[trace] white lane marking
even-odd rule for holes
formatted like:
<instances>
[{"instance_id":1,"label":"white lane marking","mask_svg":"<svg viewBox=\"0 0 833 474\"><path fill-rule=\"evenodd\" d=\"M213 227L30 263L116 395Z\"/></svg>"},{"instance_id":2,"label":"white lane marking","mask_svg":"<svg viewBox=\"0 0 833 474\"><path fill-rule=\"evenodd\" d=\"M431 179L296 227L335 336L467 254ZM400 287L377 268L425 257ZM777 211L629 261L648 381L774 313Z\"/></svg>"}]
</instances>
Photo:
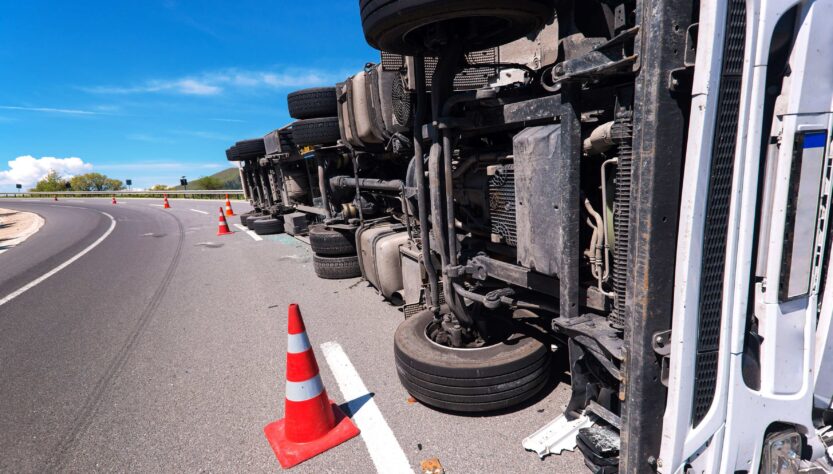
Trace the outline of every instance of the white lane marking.
<instances>
[{"instance_id":1,"label":"white lane marking","mask_svg":"<svg viewBox=\"0 0 833 474\"><path fill-rule=\"evenodd\" d=\"M159 207L164 207L164 205L156 204L149 204L150 206Z\"/></svg>"},{"instance_id":2,"label":"white lane marking","mask_svg":"<svg viewBox=\"0 0 833 474\"><path fill-rule=\"evenodd\" d=\"M240 230L245 232L252 238L256 241L261 241L264 239L261 237L253 231L249 230L244 226L240 224L234 224L234 226L238 228Z\"/></svg>"},{"instance_id":3,"label":"white lane marking","mask_svg":"<svg viewBox=\"0 0 833 474\"><path fill-rule=\"evenodd\" d=\"M105 233L90 245L80 252L58 266L3 298L0 301L0 307L56 274L82 257L99 245L112 233L116 226L116 221L114 217L108 213L99 211L111 220L111 224Z\"/></svg>"},{"instance_id":4,"label":"white lane marking","mask_svg":"<svg viewBox=\"0 0 833 474\"><path fill-rule=\"evenodd\" d=\"M381 473L413 473L410 463L375 402L373 398L369 398L352 416L352 420L357 424L377 471ZM326 342L320 345L327 362L338 384L344 398L348 402L357 398L369 396L369 392L341 346L335 342Z\"/></svg>"},{"instance_id":5,"label":"white lane marking","mask_svg":"<svg viewBox=\"0 0 833 474\"><path fill-rule=\"evenodd\" d=\"M189 209L194 212L203 214L208 215L209 213L207 212L195 209Z\"/></svg>"},{"instance_id":6,"label":"white lane marking","mask_svg":"<svg viewBox=\"0 0 833 474\"><path fill-rule=\"evenodd\" d=\"M38 231L44 225L44 221L42 217L33 213L34 217L35 217L28 227L19 235L13 239L3 242L2 245L8 248L0 249L0 254L1 254L20 244Z\"/></svg>"}]
</instances>

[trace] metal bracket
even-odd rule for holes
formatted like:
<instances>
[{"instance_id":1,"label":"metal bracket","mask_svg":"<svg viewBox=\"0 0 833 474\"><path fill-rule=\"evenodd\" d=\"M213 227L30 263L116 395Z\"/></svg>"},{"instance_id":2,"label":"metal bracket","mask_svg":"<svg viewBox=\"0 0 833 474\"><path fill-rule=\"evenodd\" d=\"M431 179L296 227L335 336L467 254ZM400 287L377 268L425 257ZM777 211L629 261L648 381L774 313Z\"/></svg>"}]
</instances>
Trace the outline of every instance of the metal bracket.
<instances>
[{"instance_id":1,"label":"metal bracket","mask_svg":"<svg viewBox=\"0 0 833 474\"><path fill-rule=\"evenodd\" d=\"M652 348L656 354L662 357L660 371L660 381L667 388L670 370L671 335L671 330L666 330L664 331L656 332L652 339Z\"/></svg>"},{"instance_id":2,"label":"metal bracket","mask_svg":"<svg viewBox=\"0 0 833 474\"><path fill-rule=\"evenodd\" d=\"M661 356L669 356L671 349L670 345L671 335L671 330L666 330L664 331L656 332L652 339L652 347L655 353Z\"/></svg>"},{"instance_id":3,"label":"metal bracket","mask_svg":"<svg viewBox=\"0 0 833 474\"><path fill-rule=\"evenodd\" d=\"M528 437L524 439L522 444L524 448L529 451L535 451L541 459L550 454L560 454L565 450L570 451L574 451L577 446L576 436L580 429L592 426L595 420L595 415L590 415L584 414L573 420L568 420L564 414L558 417Z\"/></svg>"}]
</instances>

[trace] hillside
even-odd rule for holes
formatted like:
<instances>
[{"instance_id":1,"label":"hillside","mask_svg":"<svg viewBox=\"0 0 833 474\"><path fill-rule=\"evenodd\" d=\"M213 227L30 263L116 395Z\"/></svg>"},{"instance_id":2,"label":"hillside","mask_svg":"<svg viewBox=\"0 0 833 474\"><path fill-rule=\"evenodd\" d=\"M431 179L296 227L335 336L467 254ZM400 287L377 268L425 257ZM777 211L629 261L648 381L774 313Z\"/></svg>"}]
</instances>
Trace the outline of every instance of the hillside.
<instances>
[{"instance_id":1,"label":"hillside","mask_svg":"<svg viewBox=\"0 0 833 474\"><path fill-rule=\"evenodd\" d=\"M223 183L221 189L243 189L240 181L239 172L237 167L232 167L209 176L207 178L215 178ZM191 180L189 179L188 190L202 190L207 189L203 186L202 186L199 179ZM183 186L176 186L171 189L181 190Z\"/></svg>"}]
</instances>

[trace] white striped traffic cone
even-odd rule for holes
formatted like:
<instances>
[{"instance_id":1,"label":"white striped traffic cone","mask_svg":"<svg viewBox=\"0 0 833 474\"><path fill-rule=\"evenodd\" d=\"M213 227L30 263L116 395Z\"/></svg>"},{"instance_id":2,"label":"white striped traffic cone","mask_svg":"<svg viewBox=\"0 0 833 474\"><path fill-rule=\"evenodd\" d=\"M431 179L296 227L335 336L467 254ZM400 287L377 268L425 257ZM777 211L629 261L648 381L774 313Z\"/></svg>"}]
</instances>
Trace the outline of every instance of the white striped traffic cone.
<instances>
[{"instance_id":1,"label":"white striped traffic cone","mask_svg":"<svg viewBox=\"0 0 833 474\"><path fill-rule=\"evenodd\" d=\"M233 234L229 227L226 219L223 213L222 207L220 207L219 210L218 233L216 234L219 236L225 235L229 235Z\"/></svg>"},{"instance_id":2,"label":"white striped traffic cone","mask_svg":"<svg viewBox=\"0 0 833 474\"><path fill-rule=\"evenodd\" d=\"M233 216L235 215L232 209L228 194L226 194L225 211L225 215L228 216Z\"/></svg>"},{"instance_id":3,"label":"white striped traffic cone","mask_svg":"<svg viewBox=\"0 0 833 474\"><path fill-rule=\"evenodd\" d=\"M329 399L320 376L318 366L308 338L298 305L292 303L289 307L285 405L285 418L267 425L264 429L266 437L283 468L289 468L320 454L358 435L360 431L351 420Z\"/></svg>"}]
</instances>

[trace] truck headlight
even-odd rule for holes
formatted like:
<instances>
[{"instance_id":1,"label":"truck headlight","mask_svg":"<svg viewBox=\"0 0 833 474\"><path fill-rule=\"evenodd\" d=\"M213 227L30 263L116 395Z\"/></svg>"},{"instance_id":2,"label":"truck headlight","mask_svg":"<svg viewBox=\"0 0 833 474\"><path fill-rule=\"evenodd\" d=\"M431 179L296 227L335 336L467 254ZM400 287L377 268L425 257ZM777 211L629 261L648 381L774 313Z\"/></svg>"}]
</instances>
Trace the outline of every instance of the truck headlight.
<instances>
[{"instance_id":1,"label":"truck headlight","mask_svg":"<svg viewBox=\"0 0 833 474\"><path fill-rule=\"evenodd\" d=\"M770 434L766 437L763 450L762 473L771 474L795 474L799 473L799 466L801 458L802 446L803 442L801 437L796 431L783 431Z\"/></svg>"}]
</instances>

